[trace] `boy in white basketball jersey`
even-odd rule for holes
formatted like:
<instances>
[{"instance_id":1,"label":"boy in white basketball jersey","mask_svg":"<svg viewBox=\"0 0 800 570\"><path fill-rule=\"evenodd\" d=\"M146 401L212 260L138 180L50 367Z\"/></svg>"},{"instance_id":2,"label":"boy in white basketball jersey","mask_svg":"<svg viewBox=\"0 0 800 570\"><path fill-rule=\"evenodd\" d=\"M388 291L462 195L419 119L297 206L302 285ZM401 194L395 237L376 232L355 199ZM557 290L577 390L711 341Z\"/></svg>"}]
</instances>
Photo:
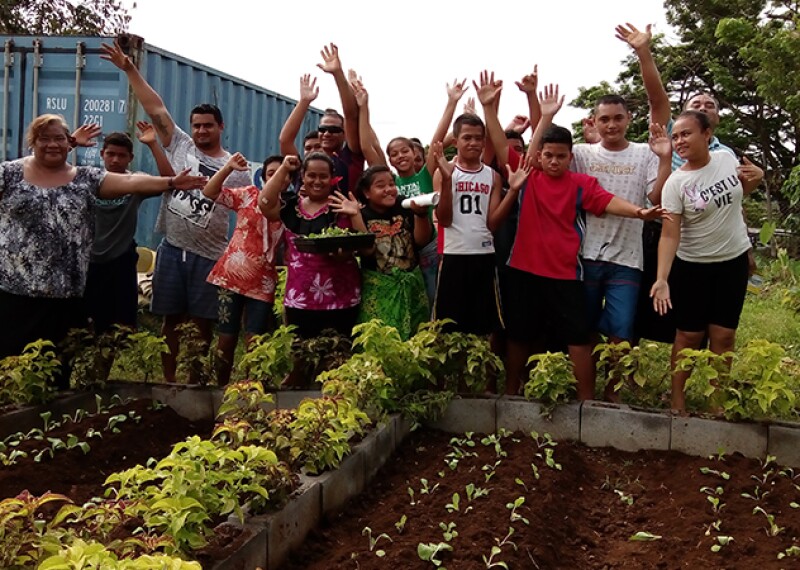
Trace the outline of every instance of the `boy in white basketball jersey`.
<instances>
[{"instance_id":1,"label":"boy in white basketball jersey","mask_svg":"<svg viewBox=\"0 0 800 570\"><path fill-rule=\"evenodd\" d=\"M441 144L433 148L439 157L440 167L434 182L440 188L440 200L436 210L439 227L439 251L442 257L434 307L434 319L451 319L456 322L449 330L488 336L501 325L500 306L497 284L493 232L507 214L516 198L517 192L509 192L503 199L501 178L493 169L483 163L481 158L485 145L486 132L484 122L476 115L466 112L455 120L453 128L457 153L451 164L442 157ZM510 182L518 191L531 169L526 164Z\"/></svg>"}]
</instances>

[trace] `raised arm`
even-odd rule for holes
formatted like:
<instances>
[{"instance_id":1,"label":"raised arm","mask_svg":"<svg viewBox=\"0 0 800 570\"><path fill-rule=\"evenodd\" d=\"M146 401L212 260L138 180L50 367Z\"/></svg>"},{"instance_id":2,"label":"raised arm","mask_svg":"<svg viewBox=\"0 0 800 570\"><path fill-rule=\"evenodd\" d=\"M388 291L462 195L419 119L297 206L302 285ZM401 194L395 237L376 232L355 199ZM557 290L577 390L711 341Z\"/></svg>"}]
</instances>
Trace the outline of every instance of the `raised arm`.
<instances>
[{"instance_id":1,"label":"raised arm","mask_svg":"<svg viewBox=\"0 0 800 570\"><path fill-rule=\"evenodd\" d=\"M322 49L320 53L324 63L318 64L319 68L332 75L335 81L340 97L344 119L345 139L348 146L354 153L361 153L359 134L358 113L359 111L357 101L343 70L338 53L338 47L332 43Z\"/></svg>"},{"instance_id":2,"label":"raised arm","mask_svg":"<svg viewBox=\"0 0 800 570\"><path fill-rule=\"evenodd\" d=\"M158 177L145 174L122 174L107 172L98 192L98 196L103 199L113 199L128 194L157 195L169 190L176 189L187 190L197 188L203 188L208 180L206 176L193 176L188 174L191 169L186 169L174 177Z\"/></svg>"},{"instance_id":3,"label":"raised arm","mask_svg":"<svg viewBox=\"0 0 800 570\"><path fill-rule=\"evenodd\" d=\"M311 104L317 97L319 93L319 89L316 85L316 78L312 78L309 74L305 74L300 79L300 96L297 104L288 117L281 130L279 136L279 146L280 154L285 156L294 155L299 155L295 140L301 128L306 114Z\"/></svg>"},{"instance_id":4,"label":"raised arm","mask_svg":"<svg viewBox=\"0 0 800 570\"><path fill-rule=\"evenodd\" d=\"M370 123L370 115L368 103L368 93L359 79L352 82L353 91L359 108L358 120L360 144L361 151L366 161L369 166L380 165L386 165L387 161L376 134Z\"/></svg>"},{"instance_id":5,"label":"raised arm","mask_svg":"<svg viewBox=\"0 0 800 570\"><path fill-rule=\"evenodd\" d=\"M300 169L301 163L298 157L294 155L287 155L273 176L266 181L259 195L259 207L263 215L270 220L279 220L281 207L280 196L286 185L286 181L291 179L294 173Z\"/></svg>"},{"instance_id":6,"label":"raised arm","mask_svg":"<svg viewBox=\"0 0 800 570\"><path fill-rule=\"evenodd\" d=\"M175 127L175 123L168 111L162 99L158 94L146 81L132 61L121 49L116 39L113 45L102 44L101 48L104 52L101 58L109 61L121 70L126 73L130 85L136 97L152 121L161 142L163 146L168 147L171 142Z\"/></svg>"},{"instance_id":7,"label":"raised arm","mask_svg":"<svg viewBox=\"0 0 800 570\"><path fill-rule=\"evenodd\" d=\"M453 85L447 84L447 101L445 109L432 137L429 149L436 143L443 142L449 131L454 117L455 110L459 101L467 90L465 87L466 79L459 81L454 78ZM429 151L426 162L426 167L431 175L433 175L438 166L436 158Z\"/></svg>"},{"instance_id":8,"label":"raised arm","mask_svg":"<svg viewBox=\"0 0 800 570\"><path fill-rule=\"evenodd\" d=\"M164 151L156 139L155 129L151 124L140 120L137 124L137 137L140 142L148 147L155 161L159 175L168 177L175 176L175 172Z\"/></svg>"},{"instance_id":9,"label":"raised arm","mask_svg":"<svg viewBox=\"0 0 800 570\"><path fill-rule=\"evenodd\" d=\"M544 87L544 91L539 94L538 98L541 111L541 117L534 131L527 153L531 158L534 166L538 163L537 153L542 145L544 134L552 125L553 119L563 104L565 96L559 96L559 86L551 84Z\"/></svg>"},{"instance_id":10,"label":"raised arm","mask_svg":"<svg viewBox=\"0 0 800 570\"><path fill-rule=\"evenodd\" d=\"M534 65L533 71L529 74L523 76L521 80L516 83L517 87L524 93L527 99L529 112L528 123L534 130L541 117L541 110L537 96L538 82L538 65Z\"/></svg>"},{"instance_id":11,"label":"raised arm","mask_svg":"<svg viewBox=\"0 0 800 570\"><path fill-rule=\"evenodd\" d=\"M478 82L473 81L473 85L476 91L478 99L483 108L487 131L494 150L499 168L504 168L508 161L508 143L502 126L499 121L497 110L497 101L502 90L502 82L494 80L494 73L485 70L480 73Z\"/></svg>"},{"instance_id":12,"label":"raised arm","mask_svg":"<svg viewBox=\"0 0 800 570\"><path fill-rule=\"evenodd\" d=\"M652 123L650 129L649 145L651 150L658 158L658 166L656 178L652 189L647 196L652 205L661 205L661 198L663 187L672 172L671 164L672 156L672 144L663 126L658 124Z\"/></svg>"},{"instance_id":13,"label":"raised arm","mask_svg":"<svg viewBox=\"0 0 800 570\"><path fill-rule=\"evenodd\" d=\"M435 187L438 180L440 199L435 211L438 223L443 227L448 227L452 224L453 208L452 173L453 175L454 165L448 162L444 155L442 143L436 143L431 148L429 152L433 153L437 159L439 167L434 180Z\"/></svg>"},{"instance_id":14,"label":"raised arm","mask_svg":"<svg viewBox=\"0 0 800 570\"><path fill-rule=\"evenodd\" d=\"M654 60L650 47L652 36L650 23L647 25L645 31L640 31L631 24L616 26L616 37L625 42L634 50L638 58L643 82L647 94L650 111L650 122L662 125L667 125L671 119L671 105L661 77Z\"/></svg>"},{"instance_id":15,"label":"raised arm","mask_svg":"<svg viewBox=\"0 0 800 570\"><path fill-rule=\"evenodd\" d=\"M214 174L203 189L203 195L212 200L216 200L219 196L223 187L224 182L231 173L235 171L240 171L242 172L249 171L249 166L246 159L241 153L237 152L231 156L227 163Z\"/></svg>"}]
</instances>

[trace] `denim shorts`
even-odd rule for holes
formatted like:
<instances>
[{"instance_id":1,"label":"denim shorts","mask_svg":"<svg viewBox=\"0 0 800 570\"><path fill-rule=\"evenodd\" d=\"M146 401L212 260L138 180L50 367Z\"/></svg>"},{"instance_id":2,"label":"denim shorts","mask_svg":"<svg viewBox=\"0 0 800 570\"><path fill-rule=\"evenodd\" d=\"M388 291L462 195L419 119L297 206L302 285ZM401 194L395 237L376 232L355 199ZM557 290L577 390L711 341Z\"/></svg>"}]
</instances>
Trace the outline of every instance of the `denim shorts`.
<instances>
[{"instance_id":1,"label":"denim shorts","mask_svg":"<svg viewBox=\"0 0 800 570\"><path fill-rule=\"evenodd\" d=\"M157 249L156 265L153 277L153 294L151 306L151 312L157 315L167 316L172 315L188 315L189 317L216 320L218 312L217 299L218 295L217 287L206 281L208 275L215 264L215 260L206 258L176 247L163 240Z\"/></svg>"},{"instance_id":2,"label":"denim shorts","mask_svg":"<svg viewBox=\"0 0 800 570\"><path fill-rule=\"evenodd\" d=\"M604 261L583 260L584 268L584 288L586 296L588 319L592 330L610 336L629 341L635 338L634 327L642 272L634 268Z\"/></svg>"},{"instance_id":3,"label":"denim shorts","mask_svg":"<svg viewBox=\"0 0 800 570\"><path fill-rule=\"evenodd\" d=\"M218 293L219 308L217 329L219 333L234 336L238 336L244 320L244 329L246 333L254 335L261 335L275 329L275 319L272 304L261 300L251 298L223 288L219 288Z\"/></svg>"}]
</instances>

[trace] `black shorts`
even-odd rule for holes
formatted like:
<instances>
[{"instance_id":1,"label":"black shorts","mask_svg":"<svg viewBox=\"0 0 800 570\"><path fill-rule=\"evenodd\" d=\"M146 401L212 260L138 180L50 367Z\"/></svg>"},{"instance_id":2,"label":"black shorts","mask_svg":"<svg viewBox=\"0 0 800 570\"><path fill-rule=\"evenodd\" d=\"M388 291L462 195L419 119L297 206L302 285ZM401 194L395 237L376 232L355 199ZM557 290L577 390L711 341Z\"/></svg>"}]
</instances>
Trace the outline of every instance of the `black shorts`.
<instances>
[{"instance_id":1,"label":"black shorts","mask_svg":"<svg viewBox=\"0 0 800 570\"><path fill-rule=\"evenodd\" d=\"M326 310L313 310L284 307L287 324L296 326L298 336L305 339L316 337L325 329L333 329L343 336L350 337L354 326L356 325L359 312L359 305L351 308Z\"/></svg>"},{"instance_id":2,"label":"black shorts","mask_svg":"<svg viewBox=\"0 0 800 570\"><path fill-rule=\"evenodd\" d=\"M437 285L433 316L435 320L452 319L456 323L443 330L484 335L489 335L502 325L500 301L497 282L496 259L492 253L471 255L446 254L442 256Z\"/></svg>"},{"instance_id":3,"label":"black shorts","mask_svg":"<svg viewBox=\"0 0 800 570\"><path fill-rule=\"evenodd\" d=\"M744 303L748 280L748 256L746 252L735 258L724 262L703 263L688 262L675 257L670 274L670 291L677 329L688 332L706 331L709 325L713 325L736 330Z\"/></svg>"},{"instance_id":4,"label":"black shorts","mask_svg":"<svg viewBox=\"0 0 800 570\"><path fill-rule=\"evenodd\" d=\"M669 311L664 315L660 315L653 309L653 302L650 296L650 291L656 279L657 271L658 246L661 230L661 223L654 221L644 222L643 235L643 271L639 291L639 295L634 326L636 337L660 342L671 343L675 340L675 311ZM672 284L671 274L668 282Z\"/></svg>"},{"instance_id":5,"label":"black shorts","mask_svg":"<svg viewBox=\"0 0 800 570\"><path fill-rule=\"evenodd\" d=\"M84 297L89 317L92 321L95 333L100 334L106 332L115 324L136 328L138 311L137 254L134 242L129 249L119 257L104 263L90 263Z\"/></svg>"},{"instance_id":6,"label":"black shorts","mask_svg":"<svg viewBox=\"0 0 800 570\"><path fill-rule=\"evenodd\" d=\"M575 280L562 280L538 276L527 272L509 268L508 275L506 326L509 339L521 342L543 341L545 345L585 345L590 343L590 331L583 282Z\"/></svg>"}]
</instances>

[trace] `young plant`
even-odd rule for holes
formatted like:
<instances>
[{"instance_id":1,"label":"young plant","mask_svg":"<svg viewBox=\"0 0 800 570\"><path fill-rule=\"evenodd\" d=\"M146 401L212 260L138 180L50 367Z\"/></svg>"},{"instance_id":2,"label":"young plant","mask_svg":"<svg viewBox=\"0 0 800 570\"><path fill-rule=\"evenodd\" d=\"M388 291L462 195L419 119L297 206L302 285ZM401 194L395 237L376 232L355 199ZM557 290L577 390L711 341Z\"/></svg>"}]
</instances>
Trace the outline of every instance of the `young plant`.
<instances>
[{"instance_id":1,"label":"young plant","mask_svg":"<svg viewBox=\"0 0 800 570\"><path fill-rule=\"evenodd\" d=\"M452 542L452 540L458 536L458 532L456 530L456 523L452 522L445 524L444 522L440 522L439 525L440 528L443 532L443 537L446 543Z\"/></svg>"},{"instance_id":2,"label":"young plant","mask_svg":"<svg viewBox=\"0 0 800 570\"><path fill-rule=\"evenodd\" d=\"M385 551L380 549L379 548L376 552L375 548L380 540L383 539L388 541L393 542L387 533L382 533L376 536L373 536L372 531L370 527L365 527L362 531L362 536L368 536L369 546L370 553L374 551L377 557L381 557L385 556Z\"/></svg>"},{"instance_id":3,"label":"young plant","mask_svg":"<svg viewBox=\"0 0 800 570\"><path fill-rule=\"evenodd\" d=\"M418 557L423 561L428 561L438 568L442 566L442 560L440 560L440 556L445 552L454 550L447 542L440 542L438 543L419 543L417 549Z\"/></svg>"},{"instance_id":4,"label":"young plant","mask_svg":"<svg viewBox=\"0 0 800 570\"><path fill-rule=\"evenodd\" d=\"M453 493L451 502L445 505L446 510L450 513L460 511L460 497L458 493Z\"/></svg>"},{"instance_id":5,"label":"young plant","mask_svg":"<svg viewBox=\"0 0 800 570\"><path fill-rule=\"evenodd\" d=\"M766 518L769 526L765 530L768 536L773 537L777 536L782 533L785 529L785 527L780 527L775 521L775 515L767 513L764 509L758 506L753 509L753 514L759 513L763 514Z\"/></svg>"},{"instance_id":6,"label":"young plant","mask_svg":"<svg viewBox=\"0 0 800 570\"><path fill-rule=\"evenodd\" d=\"M642 542L654 541L662 539L662 535L656 535L652 533L645 531L638 531L627 540L637 542L641 541Z\"/></svg>"},{"instance_id":7,"label":"young plant","mask_svg":"<svg viewBox=\"0 0 800 570\"><path fill-rule=\"evenodd\" d=\"M468 483L465 488L467 498L471 502L475 499L485 496L488 496L490 490L485 488L476 487L473 483Z\"/></svg>"},{"instance_id":8,"label":"young plant","mask_svg":"<svg viewBox=\"0 0 800 570\"><path fill-rule=\"evenodd\" d=\"M261 335L253 336L248 352L241 358L240 369L247 379L254 379L277 388L294 367L293 345L297 339L293 331L297 328L292 325L281 325L274 332Z\"/></svg>"},{"instance_id":9,"label":"young plant","mask_svg":"<svg viewBox=\"0 0 800 570\"><path fill-rule=\"evenodd\" d=\"M176 326L176 331L179 335L182 349L177 369L187 377L190 384L208 385L215 376L214 367L214 355L210 352L208 343L204 338L197 324L190 320Z\"/></svg>"},{"instance_id":10,"label":"young plant","mask_svg":"<svg viewBox=\"0 0 800 570\"><path fill-rule=\"evenodd\" d=\"M504 561L495 560L495 557L502 553L502 549L498 546L494 545L491 549L490 554L488 558L484 555L482 555L482 559L487 569L492 568L503 568L508 570L508 566Z\"/></svg>"},{"instance_id":11,"label":"young plant","mask_svg":"<svg viewBox=\"0 0 800 570\"><path fill-rule=\"evenodd\" d=\"M0 359L0 406L44 403L52 399L54 392L52 381L60 366L59 362L54 351L54 345L51 341L40 340L27 344L20 356L10 356Z\"/></svg>"},{"instance_id":12,"label":"young plant","mask_svg":"<svg viewBox=\"0 0 800 570\"><path fill-rule=\"evenodd\" d=\"M405 526L407 521L407 517L404 513L404 515L402 515L399 521L395 523L394 524L395 527L399 534L402 534L405 528Z\"/></svg>"},{"instance_id":13,"label":"young plant","mask_svg":"<svg viewBox=\"0 0 800 570\"><path fill-rule=\"evenodd\" d=\"M524 505L525 499L524 497L518 497L514 502L506 504L506 508L511 511L510 515L510 519L511 523L515 522L520 521L529 526L529 520L518 513L517 510L521 508Z\"/></svg>"},{"instance_id":14,"label":"young plant","mask_svg":"<svg viewBox=\"0 0 800 570\"><path fill-rule=\"evenodd\" d=\"M735 540L732 536L725 536L721 535L714 537L717 543L712 545L710 549L713 552L719 552L725 547Z\"/></svg>"},{"instance_id":15,"label":"young plant","mask_svg":"<svg viewBox=\"0 0 800 570\"><path fill-rule=\"evenodd\" d=\"M576 381L572 369L572 363L566 354L548 352L543 354L537 354L530 357L528 364L534 365L529 374L529 381L525 384L524 393L526 399L540 401L544 415L551 416L557 405L567 403L573 398Z\"/></svg>"},{"instance_id":16,"label":"young plant","mask_svg":"<svg viewBox=\"0 0 800 570\"><path fill-rule=\"evenodd\" d=\"M438 483L436 483L431 486L426 478L421 478L419 482L423 485L420 490L420 494L431 494L441 485Z\"/></svg>"}]
</instances>

